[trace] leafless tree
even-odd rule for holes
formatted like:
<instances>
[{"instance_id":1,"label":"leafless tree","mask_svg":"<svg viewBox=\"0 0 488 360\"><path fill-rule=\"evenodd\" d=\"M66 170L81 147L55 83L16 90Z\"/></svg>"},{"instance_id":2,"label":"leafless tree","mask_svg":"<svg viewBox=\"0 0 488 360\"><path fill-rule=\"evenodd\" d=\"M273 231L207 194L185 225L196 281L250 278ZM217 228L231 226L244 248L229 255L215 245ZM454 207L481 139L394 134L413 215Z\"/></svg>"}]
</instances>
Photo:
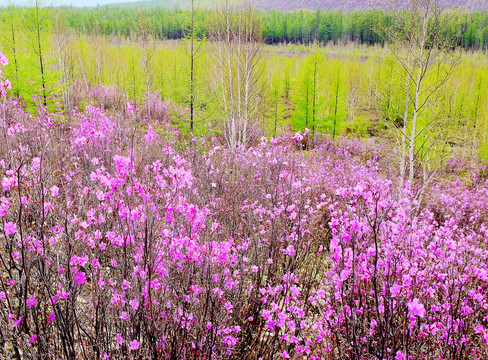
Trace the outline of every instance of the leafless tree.
<instances>
[{"instance_id":1,"label":"leafless tree","mask_svg":"<svg viewBox=\"0 0 488 360\"><path fill-rule=\"evenodd\" d=\"M146 96L148 96L152 93L153 87L154 76L152 68L152 65L156 49L156 45L152 34L150 30L149 26L145 12L141 9L139 16L139 33L138 35L141 45L142 52L141 57L142 64L145 77L145 86Z\"/></svg>"},{"instance_id":2,"label":"leafless tree","mask_svg":"<svg viewBox=\"0 0 488 360\"><path fill-rule=\"evenodd\" d=\"M261 77L263 70L263 55L259 20L256 16L252 0L235 1L231 0L218 0L217 5L216 19L212 31L212 35L218 46L216 53L222 98L222 109L225 117L224 132L228 145L233 148L248 145L251 126L256 125L261 95Z\"/></svg>"},{"instance_id":3,"label":"leafless tree","mask_svg":"<svg viewBox=\"0 0 488 360\"><path fill-rule=\"evenodd\" d=\"M452 16L453 12L447 11L443 0L410 0L404 1L392 0L390 4L392 13L394 17L394 26L379 30L385 39L389 50L399 65L398 75L401 80L400 88L404 96L403 109L396 109L398 114L393 120L399 135L400 153L400 160L399 164L401 187L406 179L411 183L420 170L423 176L422 180L425 185L434 173L433 159L438 157L434 149L439 149L437 140L442 138L440 130L438 126L442 118L434 116L433 108L438 97L439 90L449 79L457 67L459 58L458 54L452 46L444 31ZM396 117L401 118L401 124L395 121Z\"/></svg>"},{"instance_id":4,"label":"leafless tree","mask_svg":"<svg viewBox=\"0 0 488 360\"><path fill-rule=\"evenodd\" d=\"M70 96L71 94L69 89L74 80L75 64L73 45L71 39L72 37L70 31L64 22L63 15L63 10L59 10L55 15L54 20L52 45L54 51L57 55L55 65L55 70L60 74L59 84L63 99L64 108L70 110L73 108L74 104Z\"/></svg>"}]
</instances>

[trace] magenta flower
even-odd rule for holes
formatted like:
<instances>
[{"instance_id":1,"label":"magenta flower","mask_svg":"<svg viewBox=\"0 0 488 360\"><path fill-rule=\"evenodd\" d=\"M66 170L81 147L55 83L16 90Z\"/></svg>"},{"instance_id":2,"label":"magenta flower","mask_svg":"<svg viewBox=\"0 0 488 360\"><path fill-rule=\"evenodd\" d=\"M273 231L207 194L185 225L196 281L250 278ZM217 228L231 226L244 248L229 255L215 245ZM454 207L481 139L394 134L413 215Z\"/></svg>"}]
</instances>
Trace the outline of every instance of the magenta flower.
<instances>
[{"instance_id":1,"label":"magenta flower","mask_svg":"<svg viewBox=\"0 0 488 360\"><path fill-rule=\"evenodd\" d=\"M58 187L54 185L54 186L51 187L50 192L51 190L51 195L54 197L59 195L59 189Z\"/></svg>"},{"instance_id":2,"label":"magenta flower","mask_svg":"<svg viewBox=\"0 0 488 360\"><path fill-rule=\"evenodd\" d=\"M0 65L8 65L8 58L6 57L1 53L0 54Z\"/></svg>"},{"instance_id":3,"label":"magenta flower","mask_svg":"<svg viewBox=\"0 0 488 360\"><path fill-rule=\"evenodd\" d=\"M18 319L15 321L14 321L12 326L15 328L19 326L20 325L22 321L22 317L18 317L20 318Z\"/></svg>"},{"instance_id":4,"label":"magenta flower","mask_svg":"<svg viewBox=\"0 0 488 360\"><path fill-rule=\"evenodd\" d=\"M79 285L83 284L87 282L86 274L83 272L78 271L75 276L74 283L75 285Z\"/></svg>"},{"instance_id":5,"label":"magenta flower","mask_svg":"<svg viewBox=\"0 0 488 360\"><path fill-rule=\"evenodd\" d=\"M411 316L415 316L424 317L426 313L423 303L422 305L417 298L416 298L406 304L409 310L409 315Z\"/></svg>"},{"instance_id":6,"label":"magenta flower","mask_svg":"<svg viewBox=\"0 0 488 360\"><path fill-rule=\"evenodd\" d=\"M293 245L288 245L288 246L285 250L286 255L291 256L289 257L293 257L295 254L295 250Z\"/></svg>"},{"instance_id":7,"label":"magenta flower","mask_svg":"<svg viewBox=\"0 0 488 360\"><path fill-rule=\"evenodd\" d=\"M130 315L126 312L122 312L120 316L118 317L121 319L126 320L130 318Z\"/></svg>"},{"instance_id":8,"label":"magenta flower","mask_svg":"<svg viewBox=\"0 0 488 360\"><path fill-rule=\"evenodd\" d=\"M5 235L8 236L17 232L17 228L16 224L12 223L13 222L9 222L4 225L4 227Z\"/></svg>"},{"instance_id":9,"label":"magenta flower","mask_svg":"<svg viewBox=\"0 0 488 360\"><path fill-rule=\"evenodd\" d=\"M130 349L133 350L138 350L139 348L140 343L136 340L134 340L130 342Z\"/></svg>"},{"instance_id":10,"label":"magenta flower","mask_svg":"<svg viewBox=\"0 0 488 360\"><path fill-rule=\"evenodd\" d=\"M280 354L283 359L289 359L290 357L290 356L286 350L280 353Z\"/></svg>"},{"instance_id":11,"label":"magenta flower","mask_svg":"<svg viewBox=\"0 0 488 360\"><path fill-rule=\"evenodd\" d=\"M70 294L71 293L67 292L58 291L57 293L57 297L60 299L64 300L68 298Z\"/></svg>"},{"instance_id":12,"label":"magenta flower","mask_svg":"<svg viewBox=\"0 0 488 360\"><path fill-rule=\"evenodd\" d=\"M405 360L405 356L401 351L397 351L396 355L395 360Z\"/></svg>"},{"instance_id":13,"label":"magenta flower","mask_svg":"<svg viewBox=\"0 0 488 360\"><path fill-rule=\"evenodd\" d=\"M146 132L145 136L144 136L147 142L152 142L154 139L155 133L153 128L150 123L148 126L147 134Z\"/></svg>"},{"instance_id":14,"label":"magenta flower","mask_svg":"<svg viewBox=\"0 0 488 360\"><path fill-rule=\"evenodd\" d=\"M27 299L27 304L29 308L31 308L37 304L36 298L35 295L33 295Z\"/></svg>"}]
</instances>

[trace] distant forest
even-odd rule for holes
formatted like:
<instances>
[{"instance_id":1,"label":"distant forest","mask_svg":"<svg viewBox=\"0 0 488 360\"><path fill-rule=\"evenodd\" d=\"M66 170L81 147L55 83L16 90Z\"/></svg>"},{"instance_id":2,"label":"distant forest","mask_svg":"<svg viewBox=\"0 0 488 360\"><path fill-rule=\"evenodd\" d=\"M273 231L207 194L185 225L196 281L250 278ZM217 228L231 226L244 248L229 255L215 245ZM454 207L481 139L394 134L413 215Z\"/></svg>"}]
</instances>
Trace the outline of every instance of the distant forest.
<instances>
[{"instance_id":1,"label":"distant forest","mask_svg":"<svg viewBox=\"0 0 488 360\"><path fill-rule=\"evenodd\" d=\"M299 10L287 12L272 10L257 12L260 19L263 40L269 44L289 43L307 45L314 42L323 43L343 43L352 42L371 45L384 43L377 29L395 26L392 14L383 10L374 10L345 12L341 11ZM189 10L150 9L141 10L108 6L93 8L58 8L49 10L53 18L80 33L91 34L117 35L127 37L137 37L144 27L144 33L148 33L157 39L183 39L189 33L191 14ZM452 46L472 50L486 50L488 46L488 11L452 13L453 17L445 31L449 32L448 36L453 42ZM213 10L197 9L195 13L196 35L201 38L209 37L210 28L214 14ZM0 16L8 17L8 10L4 7L0 12Z\"/></svg>"}]
</instances>

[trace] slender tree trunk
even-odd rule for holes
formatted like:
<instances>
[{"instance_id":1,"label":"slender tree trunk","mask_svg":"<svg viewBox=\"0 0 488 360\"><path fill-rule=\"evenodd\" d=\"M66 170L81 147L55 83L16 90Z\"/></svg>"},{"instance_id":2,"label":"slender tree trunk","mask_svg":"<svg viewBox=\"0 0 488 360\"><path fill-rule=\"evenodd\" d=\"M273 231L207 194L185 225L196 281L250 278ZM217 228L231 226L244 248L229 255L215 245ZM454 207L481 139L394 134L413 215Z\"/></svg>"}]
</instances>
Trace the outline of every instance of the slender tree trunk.
<instances>
[{"instance_id":1,"label":"slender tree trunk","mask_svg":"<svg viewBox=\"0 0 488 360\"><path fill-rule=\"evenodd\" d=\"M317 60L318 59L314 58L314 70L313 89L313 100L312 107L313 105L312 112L312 141L313 141L315 133L316 112L316 97L317 89Z\"/></svg>"},{"instance_id":2,"label":"slender tree trunk","mask_svg":"<svg viewBox=\"0 0 488 360\"><path fill-rule=\"evenodd\" d=\"M417 128L418 114L418 107L420 99L420 84L421 82L420 77L420 73L419 73L416 86L415 93L415 97L414 110L413 114L412 119L409 148L409 182L412 183L414 178L415 166L415 142L417 135L417 131L416 126Z\"/></svg>"},{"instance_id":3,"label":"slender tree trunk","mask_svg":"<svg viewBox=\"0 0 488 360\"><path fill-rule=\"evenodd\" d=\"M41 78L42 90L43 102L44 106L47 106L47 98L45 78L45 72L43 55L41 41L40 26L41 28L39 14L40 6L38 2L36 2L35 6L36 16L36 20L37 40L38 54L40 66Z\"/></svg>"},{"instance_id":4,"label":"slender tree trunk","mask_svg":"<svg viewBox=\"0 0 488 360\"><path fill-rule=\"evenodd\" d=\"M220 56L219 60L221 77L223 106L225 117L225 133L226 141L231 148L248 145L249 131L256 109L259 94L257 89L258 80L257 73L260 53L255 31L256 26L252 6L249 1L236 2L237 7L229 7L229 0L220 1L222 15L217 26L216 39L220 46Z\"/></svg>"},{"instance_id":5,"label":"slender tree trunk","mask_svg":"<svg viewBox=\"0 0 488 360\"><path fill-rule=\"evenodd\" d=\"M285 71L285 98L288 99L289 99L290 93L290 81L289 74L289 70L288 67Z\"/></svg>"},{"instance_id":6,"label":"slender tree trunk","mask_svg":"<svg viewBox=\"0 0 488 360\"><path fill-rule=\"evenodd\" d=\"M306 86L306 106L305 123L305 127L308 127L309 108L309 79L307 79Z\"/></svg>"},{"instance_id":7,"label":"slender tree trunk","mask_svg":"<svg viewBox=\"0 0 488 360\"><path fill-rule=\"evenodd\" d=\"M195 43L194 45L195 38L194 15L194 0L192 0L191 5L191 36L190 69L190 131L193 132L194 126L194 116L195 108L194 110L195 94L194 73L195 51Z\"/></svg>"},{"instance_id":8,"label":"slender tree trunk","mask_svg":"<svg viewBox=\"0 0 488 360\"><path fill-rule=\"evenodd\" d=\"M481 92L482 78L480 78L477 88L477 93L475 105L474 116L474 131L472 143L471 154L473 157L477 143L479 130L479 122L480 124L478 117L479 107Z\"/></svg>"},{"instance_id":9,"label":"slender tree trunk","mask_svg":"<svg viewBox=\"0 0 488 360\"><path fill-rule=\"evenodd\" d=\"M277 131L278 112L278 96L276 92L275 95L275 106L274 123L274 137L276 137Z\"/></svg>"},{"instance_id":10,"label":"slender tree trunk","mask_svg":"<svg viewBox=\"0 0 488 360\"><path fill-rule=\"evenodd\" d=\"M333 133L333 139L335 139L336 133L337 120L338 106L339 89L340 85L340 68L338 65L337 75L337 79L335 93L335 99L334 114Z\"/></svg>"},{"instance_id":11,"label":"slender tree trunk","mask_svg":"<svg viewBox=\"0 0 488 360\"><path fill-rule=\"evenodd\" d=\"M415 145L417 134L417 125L419 110L421 87L423 81L424 71L424 67L428 65L424 63L423 56L424 54L426 42L428 34L428 28L429 18L428 16L424 18L423 25L423 29L422 36L419 49L419 59L417 78L416 76L415 91L414 110L412 118L411 131L410 137L409 160L409 182L412 183L414 178L415 166L415 162L416 152Z\"/></svg>"},{"instance_id":12,"label":"slender tree trunk","mask_svg":"<svg viewBox=\"0 0 488 360\"><path fill-rule=\"evenodd\" d=\"M230 18L229 20L230 13L228 7L229 5L227 0L225 12L226 20L226 43L227 49L226 53L227 57L227 72L229 87L229 102L230 118L227 120L230 128L230 133L229 144L231 148L235 148L237 144L236 143L236 118L234 98L233 89L234 89L232 69L232 50L231 35Z\"/></svg>"},{"instance_id":13,"label":"slender tree trunk","mask_svg":"<svg viewBox=\"0 0 488 360\"><path fill-rule=\"evenodd\" d=\"M246 145L248 141L248 137L247 135L250 118L251 96L250 92L252 72L252 53L253 49L246 45L252 41L252 29L249 28L252 26L250 17L251 13L247 14L247 9L244 15L246 17L245 24L245 42L246 46L244 46L245 61L244 68L244 78L245 76L244 85L244 122L242 132L243 132L241 145Z\"/></svg>"},{"instance_id":14,"label":"slender tree trunk","mask_svg":"<svg viewBox=\"0 0 488 360\"><path fill-rule=\"evenodd\" d=\"M407 134L408 121L409 99L409 91L410 79L407 75L406 79L405 96L405 104L403 121L403 125L401 137L401 146L400 169L400 188L402 189L404 185L405 174L406 170L406 156Z\"/></svg>"},{"instance_id":15,"label":"slender tree trunk","mask_svg":"<svg viewBox=\"0 0 488 360\"><path fill-rule=\"evenodd\" d=\"M9 7L10 22L12 41L11 46L14 63L15 79L14 77L15 83L15 89L14 93L17 98L20 98L20 88L19 73L17 56L16 35L14 23L13 10L14 7L11 3Z\"/></svg>"}]
</instances>

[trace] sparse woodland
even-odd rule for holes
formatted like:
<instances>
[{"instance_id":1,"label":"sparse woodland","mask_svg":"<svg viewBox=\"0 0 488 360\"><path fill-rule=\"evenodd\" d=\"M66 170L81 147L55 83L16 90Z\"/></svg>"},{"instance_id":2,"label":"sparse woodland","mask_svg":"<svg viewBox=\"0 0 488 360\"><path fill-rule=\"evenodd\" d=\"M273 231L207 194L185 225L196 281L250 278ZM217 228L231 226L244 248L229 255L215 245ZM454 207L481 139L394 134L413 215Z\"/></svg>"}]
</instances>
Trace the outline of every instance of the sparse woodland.
<instances>
[{"instance_id":1,"label":"sparse woodland","mask_svg":"<svg viewBox=\"0 0 488 360\"><path fill-rule=\"evenodd\" d=\"M28 8L0 8L0 359L332 359L453 360L488 359L488 67L486 60L488 15L483 12L467 13L446 8L437 0L407 1L386 10L348 13L311 11L259 12L247 1L216 0L211 10L202 10L194 0L188 10L157 10L48 8L37 2Z\"/></svg>"}]
</instances>

